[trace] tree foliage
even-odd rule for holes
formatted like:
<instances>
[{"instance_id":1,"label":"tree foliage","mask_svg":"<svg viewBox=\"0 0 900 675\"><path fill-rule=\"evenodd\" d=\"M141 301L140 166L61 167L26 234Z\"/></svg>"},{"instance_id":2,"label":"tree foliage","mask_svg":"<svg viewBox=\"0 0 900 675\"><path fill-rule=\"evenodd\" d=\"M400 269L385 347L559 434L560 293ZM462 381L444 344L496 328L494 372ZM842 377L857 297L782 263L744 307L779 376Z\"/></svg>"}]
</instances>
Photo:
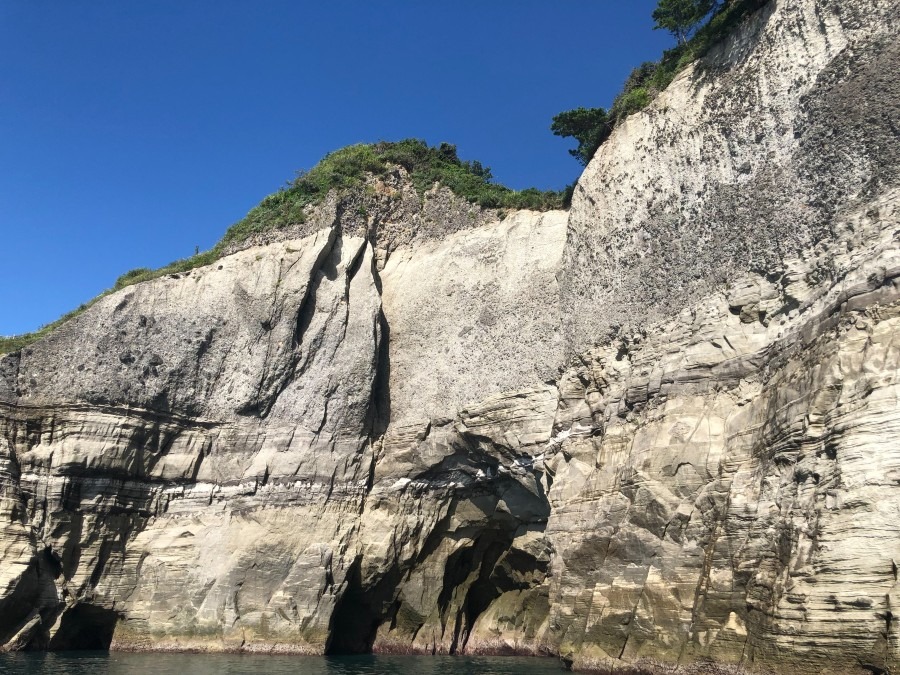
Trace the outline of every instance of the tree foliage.
<instances>
[{"instance_id":1,"label":"tree foliage","mask_svg":"<svg viewBox=\"0 0 900 675\"><path fill-rule=\"evenodd\" d=\"M759 10L773 0L697 0L659 0L659 6L654 14L658 28L672 29L667 24L678 19L681 32L676 35L680 43L665 52L658 62L647 62L633 70L608 111L601 108L581 108L561 113L553 118L551 129L555 135L577 138L579 147L569 151L581 164L586 164L615 127L630 115L643 109L662 91L667 87L681 70L706 54L711 47L725 38L752 13ZM698 28L708 15L710 20Z\"/></svg>"},{"instance_id":2,"label":"tree foliage","mask_svg":"<svg viewBox=\"0 0 900 675\"><path fill-rule=\"evenodd\" d=\"M670 31L675 37L679 45L685 44L689 36L703 21L712 10L716 4L715 0L659 0L657 8L653 12L652 17L656 24L654 29L664 29Z\"/></svg>"},{"instance_id":3,"label":"tree foliage","mask_svg":"<svg viewBox=\"0 0 900 675\"><path fill-rule=\"evenodd\" d=\"M656 62L646 62L633 70L609 111L603 108L580 108L560 113L552 119L551 130L555 135L567 138L574 138L578 143L577 148L568 150L582 165L587 165L602 143L606 141L615 126L627 116L645 107L651 98L649 84L658 66Z\"/></svg>"},{"instance_id":4,"label":"tree foliage","mask_svg":"<svg viewBox=\"0 0 900 675\"><path fill-rule=\"evenodd\" d=\"M583 165L587 165L599 147L608 137L612 129L610 117L607 111L603 108L581 108L563 112L555 116L552 120L551 131L557 136L574 138L578 143L577 147L568 151Z\"/></svg>"}]
</instances>

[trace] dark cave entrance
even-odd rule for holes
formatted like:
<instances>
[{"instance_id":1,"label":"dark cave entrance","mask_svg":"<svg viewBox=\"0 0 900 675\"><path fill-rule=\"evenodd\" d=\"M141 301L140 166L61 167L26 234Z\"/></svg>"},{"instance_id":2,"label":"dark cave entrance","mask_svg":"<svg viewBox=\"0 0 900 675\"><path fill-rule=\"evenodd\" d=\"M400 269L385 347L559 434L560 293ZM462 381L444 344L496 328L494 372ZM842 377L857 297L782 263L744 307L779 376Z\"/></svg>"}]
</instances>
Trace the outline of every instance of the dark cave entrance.
<instances>
[{"instance_id":1,"label":"dark cave entrance","mask_svg":"<svg viewBox=\"0 0 900 675\"><path fill-rule=\"evenodd\" d=\"M371 654L379 625L385 620L386 606L390 604L396 587L400 580L400 570L395 566L372 587L365 587L362 581L361 562L359 558L351 565L346 578L347 586L337 602L332 616L329 636L325 651L325 655Z\"/></svg>"},{"instance_id":2,"label":"dark cave entrance","mask_svg":"<svg viewBox=\"0 0 900 675\"><path fill-rule=\"evenodd\" d=\"M65 611L60 621L60 626L49 642L48 649L56 651L79 650L109 650L115 627L120 617L115 611L93 605L79 604Z\"/></svg>"},{"instance_id":3,"label":"dark cave entrance","mask_svg":"<svg viewBox=\"0 0 900 675\"><path fill-rule=\"evenodd\" d=\"M495 533L490 532L476 540L474 544L457 551L447 558L442 591L438 603L445 621L452 619L450 609L451 598L457 590L475 570L478 570L476 579L472 582L465 595L462 605L458 607L452 630L451 654L455 654L465 646L472 626L479 616L500 593L490 581L489 577L497 561L509 547L511 539L494 539Z\"/></svg>"}]
</instances>

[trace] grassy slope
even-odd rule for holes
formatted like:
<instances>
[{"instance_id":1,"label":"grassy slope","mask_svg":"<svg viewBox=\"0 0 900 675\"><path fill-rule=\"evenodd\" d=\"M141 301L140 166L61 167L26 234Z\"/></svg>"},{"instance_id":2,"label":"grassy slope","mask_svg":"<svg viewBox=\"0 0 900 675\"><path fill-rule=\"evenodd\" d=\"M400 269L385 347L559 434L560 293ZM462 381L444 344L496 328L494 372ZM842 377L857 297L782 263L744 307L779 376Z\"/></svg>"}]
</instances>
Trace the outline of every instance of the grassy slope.
<instances>
[{"instance_id":1,"label":"grassy slope","mask_svg":"<svg viewBox=\"0 0 900 675\"><path fill-rule=\"evenodd\" d=\"M146 268L133 269L119 277L112 288L55 321L32 333L9 337L0 337L0 354L16 351L43 337L65 322L81 313L101 298L126 286L212 263L223 255L228 248L255 234L304 222L306 207L321 202L331 190L352 190L363 183L367 174L384 175L400 164L407 170L416 188L422 193L438 182L472 202L487 208L500 208L545 210L565 207L570 193L530 189L516 191L493 182L490 170L477 162L462 161L457 157L455 147L447 144L432 148L420 140L408 139L394 143L358 144L341 149L327 155L310 171L302 173L284 189L266 197L240 221L229 228L223 237L212 249L154 270Z\"/></svg>"}]
</instances>

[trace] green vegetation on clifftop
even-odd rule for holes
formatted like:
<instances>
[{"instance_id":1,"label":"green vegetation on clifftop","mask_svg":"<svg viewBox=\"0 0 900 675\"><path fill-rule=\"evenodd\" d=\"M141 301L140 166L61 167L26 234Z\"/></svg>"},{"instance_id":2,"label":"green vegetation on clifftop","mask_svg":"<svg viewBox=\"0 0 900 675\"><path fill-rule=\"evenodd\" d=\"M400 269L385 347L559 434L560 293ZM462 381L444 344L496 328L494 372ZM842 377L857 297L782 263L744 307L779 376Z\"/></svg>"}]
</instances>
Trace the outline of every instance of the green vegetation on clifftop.
<instances>
[{"instance_id":1,"label":"green vegetation on clifftop","mask_svg":"<svg viewBox=\"0 0 900 675\"><path fill-rule=\"evenodd\" d=\"M0 354L16 351L47 335L63 323L76 316L105 295L133 284L172 274L178 274L213 262L224 255L231 247L258 233L305 222L306 208L322 201L331 190L344 191L362 187L367 175L385 176L399 166L407 171L415 188L422 193L439 183L472 202L486 208L547 210L566 207L572 191L543 191L533 188L517 191L493 182L490 169L477 161L465 161L458 158L455 146L447 143L432 147L417 139L407 139L402 141L352 145L328 154L312 169L301 173L285 188L265 198L241 220L228 229L222 239L210 250L171 263L159 269L138 268L121 275L112 288L55 321L32 333L9 337L0 337Z\"/></svg>"},{"instance_id":2,"label":"green vegetation on clifftop","mask_svg":"<svg viewBox=\"0 0 900 675\"><path fill-rule=\"evenodd\" d=\"M107 292L69 312L53 322L48 324L33 332L9 337L0 336L0 355L17 351L31 344L41 338L47 335L64 323L80 314L102 297L108 292Z\"/></svg>"},{"instance_id":3,"label":"green vegetation on clifftop","mask_svg":"<svg viewBox=\"0 0 900 675\"><path fill-rule=\"evenodd\" d=\"M322 200L329 191L351 189L362 184L367 174L383 176L400 166L407 170L416 189L422 193L439 183L472 202L486 208L549 210L566 206L567 192L543 191L533 188L517 191L493 182L490 170L477 161L463 161L458 158L455 146L445 143L432 147L417 139L407 139L402 141L352 145L328 154L308 172L302 172L286 188L267 197L243 219L229 229L220 244L227 245L243 240L255 233L284 227L305 220L304 208Z\"/></svg>"},{"instance_id":4,"label":"green vegetation on clifftop","mask_svg":"<svg viewBox=\"0 0 900 675\"><path fill-rule=\"evenodd\" d=\"M745 19L772 0L730 0L719 4L707 23L698 29L693 37L666 51L658 62L646 62L633 70L610 108L579 108L563 112L555 116L552 121L551 131L558 136L574 138L578 143L577 147L569 152L585 166L600 146L608 139L614 128L630 115L644 109L672 82L678 73L703 56L715 45L727 37Z\"/></svg>"}]
</instances>

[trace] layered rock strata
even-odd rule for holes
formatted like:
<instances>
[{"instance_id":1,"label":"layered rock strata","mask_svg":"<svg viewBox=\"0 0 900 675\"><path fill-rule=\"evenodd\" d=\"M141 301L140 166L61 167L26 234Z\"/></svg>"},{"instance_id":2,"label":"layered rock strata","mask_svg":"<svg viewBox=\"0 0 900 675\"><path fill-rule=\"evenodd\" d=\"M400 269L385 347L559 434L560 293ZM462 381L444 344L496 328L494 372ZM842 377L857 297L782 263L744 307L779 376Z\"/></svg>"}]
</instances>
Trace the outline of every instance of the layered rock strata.
<instances>
[{"instance_id":1,"label":"layered rock strata","mask_svg":"<svg viewBox=\"0 0 900 675\"><path fill-rule=\"evenodd\" d=\"M897 582L900 559L900 351L900 109L897 1L774 0L613 134L580 179L570 213L480 211L440 187L419 196L400 170L354 195L332 195L301 225L259 237L210 266L132 286L106 297L45 339L0 361L0 641L7 649L95 647L324 653L361 651L556 654L577 669L619 670L641 663L721 662L794 673L887 672L898 667Z\"/></svg>"}]
</instances>

